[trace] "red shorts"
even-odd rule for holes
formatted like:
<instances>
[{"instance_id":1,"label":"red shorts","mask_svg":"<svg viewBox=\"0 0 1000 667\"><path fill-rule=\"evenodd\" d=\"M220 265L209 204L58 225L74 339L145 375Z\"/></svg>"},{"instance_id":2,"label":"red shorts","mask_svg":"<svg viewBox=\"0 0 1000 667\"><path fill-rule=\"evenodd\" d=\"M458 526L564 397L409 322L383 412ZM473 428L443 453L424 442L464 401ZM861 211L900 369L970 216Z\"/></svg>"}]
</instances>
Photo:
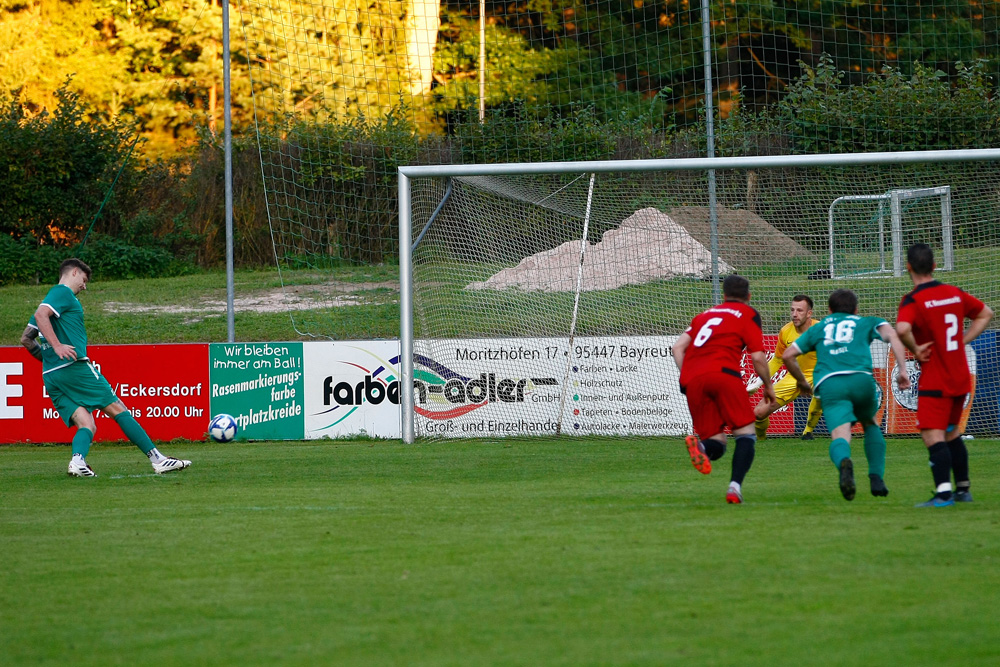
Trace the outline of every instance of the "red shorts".
<instances>
[{"instance_id":1,"label":"red shorts","mask_svg":"<svg viewBox=\"0 0 1000 667\"><path fill-rule=\"evenodd\" d=\"M723 432L727 425L732 429L739 428L754 422L754 414L744 383L740 377L720 372L701 375L691 380L686 387L686 396L695 432L700 438L704 439Z\"/></svg>"},{"instance_id":2,"label":"red shorts","mask_svg":"<svg viewBox=\"0 0 1000 667\"><path fill-rule=\"evenodd\" d=\"M919 429L937 429L946 430L949 425L956 425L960 423L962 413L968 394L954 397L918 396L917 423Z\"/></svg>"}]
</instances>

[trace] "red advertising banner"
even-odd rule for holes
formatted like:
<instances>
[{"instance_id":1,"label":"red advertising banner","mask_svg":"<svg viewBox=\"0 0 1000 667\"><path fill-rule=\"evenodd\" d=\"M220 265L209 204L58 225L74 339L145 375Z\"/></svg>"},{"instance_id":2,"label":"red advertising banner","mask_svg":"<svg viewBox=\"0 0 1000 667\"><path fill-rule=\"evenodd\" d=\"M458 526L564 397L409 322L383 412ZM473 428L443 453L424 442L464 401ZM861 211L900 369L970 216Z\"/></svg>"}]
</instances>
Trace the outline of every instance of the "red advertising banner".
<instances>
[{"instance_id":1,"label":"red advertising banner","mask_svg":"<svg viewBox=\"0 0 1000 667\"><path fill-rule=\"evenodd\" d=\"M885 432L892 434L916 434L920 432L917 426L917 387L920 375L920 364L908 354L907 359L907 372L914 386L908 391L899 390L895 382L899 371L893 355L888 354L888 375L883 384L889 390L883 398L883 405L887 406ZM976 389L976 354L972 346L966 345L966 351L972 383L972 391L968 396L960 419L959 428L960 432L964 432L969 419Z\"/></svg>"},{"instance_id":2,"label":"red advertising banner","mask_svg":"<svg viewBox=\"0 0 1000 667\"><path fill-rule=\"evenodd\" d=\"M169 440L175 438L204 440L209 418L209 369L207 344L175 344L171 345L88 345L88 354L115 391L153 440ZM71 441L75 429L67 428L56 412L45 391L40 363L20 347L0 347L0 443L43 442L66 443ZM126 439L114 420L98 413L96 441L112 441Z\"/></svg>"},{"instance_id":3,"label":"red advertising banner","mask_svg":"<svg viewBox=\"0 0 1000 667\"><path fill-rule=\"evenodd\" d=\"M768 430L768 435L786 435L795 433L793 404L789 403L771 414ZM756 376L750 356L744 352L742 360L742 372L744 383L749 384ZM779 336L770 334L763 334L763 342L768 358L772 358ZM755 406L763 399L763 393L759 390L751 398L751 404ZM783 366L774 377L775 382L788 374Z\"/></svg>"}]
</instances>

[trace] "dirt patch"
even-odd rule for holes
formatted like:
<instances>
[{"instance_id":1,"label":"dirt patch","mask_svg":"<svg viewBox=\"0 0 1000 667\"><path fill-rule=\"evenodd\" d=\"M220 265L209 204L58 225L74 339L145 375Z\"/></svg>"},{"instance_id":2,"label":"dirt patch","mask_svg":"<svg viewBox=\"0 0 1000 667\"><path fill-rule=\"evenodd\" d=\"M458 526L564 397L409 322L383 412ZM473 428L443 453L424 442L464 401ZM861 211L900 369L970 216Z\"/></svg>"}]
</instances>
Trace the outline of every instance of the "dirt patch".
<instances>
[{"instance_id":1,"label":"dirt patch","mask_svg":"<svg viewBox=\"0 0 1000 667\"><path fill-rule=\"evenodd\" d=\"M363 293L379 290L399 291L398 283L388 282L348 283L333 282L324 284L289 286L234 298L234 311L239 312L250 312L267 313L334 308L372 303L372 299ZM203 297L186 305L174 304L142 304L123 302L104 302L104 312L115 313L191 314L198 316L186 321L195 322L210 316L225 316L227 305L225 299Z\"/></svg>"},{"instance_id":2,"label":"dirt patch","mask_svg":"<svg viewBox=\"0 0 1000 667\"><path fill-rule=\"evenodd\" d=\"M777 260L799 257L808 257L812 255L808 250L755 214L746 210L720 209L718 213L719 243L719 256L738 270L752 266L773 263ZM709 208L688 206L671 209L666 213L703 245L709 248L711 241Z\"/></svg>"}]
</instances>

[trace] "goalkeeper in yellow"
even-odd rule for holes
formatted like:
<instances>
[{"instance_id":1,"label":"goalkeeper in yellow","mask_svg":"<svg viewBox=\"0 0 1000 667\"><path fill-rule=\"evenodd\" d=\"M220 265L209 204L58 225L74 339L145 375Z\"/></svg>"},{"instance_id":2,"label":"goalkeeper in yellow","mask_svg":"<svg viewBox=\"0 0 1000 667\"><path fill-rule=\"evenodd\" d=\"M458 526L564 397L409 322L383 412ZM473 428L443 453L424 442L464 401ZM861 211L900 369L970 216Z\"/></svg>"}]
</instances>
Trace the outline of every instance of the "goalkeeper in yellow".
<instances>
[{"instance_id":1,"label":"goalkeeper in yellow","mask_svg":"<svg viewBox=\"0 0 1000 667\"><path fill-rule=\"evenodd\" d=\"M818 322L813 316L813 300L808 296L800 294L792 298L790 312L791 321L783 326L779 334L773 358L769 360L769 371L772 376L783 366L782 355L787 347L814 324ZM765 439L770 420L770 414L795 400L800 394L796 381L789 373L773 384L777 402L760 401L754 408L756 436L759 441ZM813 440L813 432L823 414L818 398L814 395L809 407L806 426L801 436L803 440ZM798 362L807 379L811 384L813 370L816 363L816 356L813 352L799 357ZM752 396L763 383L758 377L747 386L748 393Z\"/></svg>"}]
</instances>

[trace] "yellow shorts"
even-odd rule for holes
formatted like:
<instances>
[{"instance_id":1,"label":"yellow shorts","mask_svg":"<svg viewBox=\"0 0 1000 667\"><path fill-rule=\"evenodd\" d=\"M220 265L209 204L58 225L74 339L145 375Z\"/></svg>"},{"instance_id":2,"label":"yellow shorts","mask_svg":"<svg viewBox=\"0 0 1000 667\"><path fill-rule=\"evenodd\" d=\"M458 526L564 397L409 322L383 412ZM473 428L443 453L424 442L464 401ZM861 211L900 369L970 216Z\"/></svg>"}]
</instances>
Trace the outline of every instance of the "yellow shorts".
<instances>
[{"instance_id":1,"label":"yellow shorts","mask_svg":"<svg viewBox=\"0 0 1000 667\"><path fill-rule=\"evenodd\" d=\"M778 403L782 407L794 401L801 393L795 379L790 373L786 373L782 378L775 382L773 386ZM811 384L812 381L811 376L807 375L806 378Z\"/></svg>"}]
</instances>

